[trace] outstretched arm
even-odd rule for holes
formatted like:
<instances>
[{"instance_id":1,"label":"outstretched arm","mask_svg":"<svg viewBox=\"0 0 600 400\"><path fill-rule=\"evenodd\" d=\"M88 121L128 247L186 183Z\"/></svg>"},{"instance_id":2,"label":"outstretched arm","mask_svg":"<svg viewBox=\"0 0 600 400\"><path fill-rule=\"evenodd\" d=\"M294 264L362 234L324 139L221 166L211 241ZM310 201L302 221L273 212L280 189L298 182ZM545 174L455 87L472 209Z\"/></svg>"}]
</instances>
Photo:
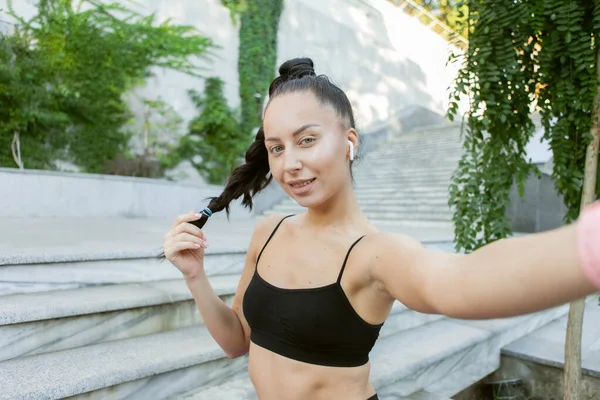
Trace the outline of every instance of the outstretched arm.
<instances>
[{"instance_id":1,"label":"outstretched arm","mask_svg":"<svg viewBox=\"0 0 600 400\"><path fill-rule=\"evenodd\" d=\"M467 255L425 249L419 242L405 236L385 233L378 242L378 256L373 268L374 279L393 297L410 307L422 312L443 314L454 318L471 319L484 319L517 316L546 309L578 299L599 291L594 273L600 274L600 204L588 209L583 221L547 232L493 242Z\"/></svg>"}]
</instances>

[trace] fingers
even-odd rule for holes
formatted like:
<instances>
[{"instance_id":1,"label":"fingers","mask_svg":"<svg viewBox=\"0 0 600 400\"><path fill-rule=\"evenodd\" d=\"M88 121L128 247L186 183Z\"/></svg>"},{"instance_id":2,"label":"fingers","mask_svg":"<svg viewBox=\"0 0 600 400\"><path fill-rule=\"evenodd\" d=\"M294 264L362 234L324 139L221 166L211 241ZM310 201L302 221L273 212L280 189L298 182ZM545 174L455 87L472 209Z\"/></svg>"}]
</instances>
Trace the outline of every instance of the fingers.
<instances>
[{"instance_id":1,"label":"fingers","mask_svg":"<svg viewBox=\"0 0 600 400\"><path fill-rule=\"evenodd\" d=\"M165 234L164 239L167 240L172 237L180 233L185 232L195 235L203 239L206 239L201 229L194 225L190 223L200 218L197 213L191 212L190 213L181 215L177 217L173 226L171 230Z\"/></svg>"},{"instance_id":2,"label":"fingers","mask_svg":"<svg viewBox=\"0 0 600 400\"><path fill-rule=\"evenodd\" d=\"M202 214L199 213L192 210L190 212L177 216L172 227L173 228L179 225L184 222L189 222L197 220L201 218Z\"/></svg>"},{"instance_id":3,"label":"fingers","mask_svg":"<svg viewBox=\"0 0 600 400\"><path fill-rule=\"evenodd\" d=\"M164 254L167 259L172 260L176 254L182 251L187 250L197 250L203 247L207 248L203 246L193 242L176 242L169 246L165 246Z\"/></svg>"}]
</instances>

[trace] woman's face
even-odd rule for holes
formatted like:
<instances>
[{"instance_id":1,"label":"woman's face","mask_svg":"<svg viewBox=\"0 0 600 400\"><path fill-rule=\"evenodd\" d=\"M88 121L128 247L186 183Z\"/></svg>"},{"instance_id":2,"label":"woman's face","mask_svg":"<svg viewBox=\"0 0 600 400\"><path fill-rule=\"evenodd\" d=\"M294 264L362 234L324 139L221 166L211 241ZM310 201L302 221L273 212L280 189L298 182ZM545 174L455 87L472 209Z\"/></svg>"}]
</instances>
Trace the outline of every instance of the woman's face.
<instances>
[{"instance_id":1,"label":"woman's face","mask_svg":"<svg viewBox=\"0 0 600 400\"><path fill-rule=\"evenodd\" d=\"M356 152L358 145L356 130L345 127L345 122L339 117L331 106L321 104L311 92L298 92L280 95L271 100L267 107L263 121L266 148L269 155L269 163L272 176L279 183L286 193L304 207L309 207L321 204L343 189L345 185L351 185L349 165L349 147L348 140L352 141Z\"/></svg>"}]
</instances>

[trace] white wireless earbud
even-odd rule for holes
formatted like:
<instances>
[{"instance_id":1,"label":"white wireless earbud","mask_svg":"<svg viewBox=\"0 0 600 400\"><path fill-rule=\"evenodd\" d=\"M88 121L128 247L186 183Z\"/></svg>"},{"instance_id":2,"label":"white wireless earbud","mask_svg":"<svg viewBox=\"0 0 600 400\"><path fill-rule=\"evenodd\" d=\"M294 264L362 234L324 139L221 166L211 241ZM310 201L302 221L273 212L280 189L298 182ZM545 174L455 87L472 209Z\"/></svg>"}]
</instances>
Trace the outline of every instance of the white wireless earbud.
<instances>
[{"instance_id":1,"label":"white wireless earbud","mask_svg":"<svg viewBox=\"0 0 600 400\"><path fill-rule=\"evenodd\" d=\"M354 158L354 146L352 142L350 141L348 141L350 148L350 160L351 162Z\"/></svg>"}]
</instances>

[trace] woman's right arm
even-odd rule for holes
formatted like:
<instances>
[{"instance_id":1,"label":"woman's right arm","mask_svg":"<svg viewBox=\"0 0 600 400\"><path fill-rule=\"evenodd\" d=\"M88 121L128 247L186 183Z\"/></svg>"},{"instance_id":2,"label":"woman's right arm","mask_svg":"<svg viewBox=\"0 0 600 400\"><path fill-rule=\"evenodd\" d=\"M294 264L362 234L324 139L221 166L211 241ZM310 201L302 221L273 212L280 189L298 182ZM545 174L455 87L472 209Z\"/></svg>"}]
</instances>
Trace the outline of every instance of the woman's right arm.
<instances>
[{"instance_id":1,"label":"woman's right arm","mask_svg":"<svg viewBox=\"0 0 600 400\"><path fill-rule=\"evenodd\" d=\"M246 256L244 268L234 297L232 308L225 304L214 291L203 269L197 276L184 279L203 318L205 325L212 336L230 359L242 356L248 352L250 343L250 329L242 310L243 297L253 275L258 254L271 232L282 217L278 215L272 215L258 222L251 239Z\"/></svg>"}]
</instances>

